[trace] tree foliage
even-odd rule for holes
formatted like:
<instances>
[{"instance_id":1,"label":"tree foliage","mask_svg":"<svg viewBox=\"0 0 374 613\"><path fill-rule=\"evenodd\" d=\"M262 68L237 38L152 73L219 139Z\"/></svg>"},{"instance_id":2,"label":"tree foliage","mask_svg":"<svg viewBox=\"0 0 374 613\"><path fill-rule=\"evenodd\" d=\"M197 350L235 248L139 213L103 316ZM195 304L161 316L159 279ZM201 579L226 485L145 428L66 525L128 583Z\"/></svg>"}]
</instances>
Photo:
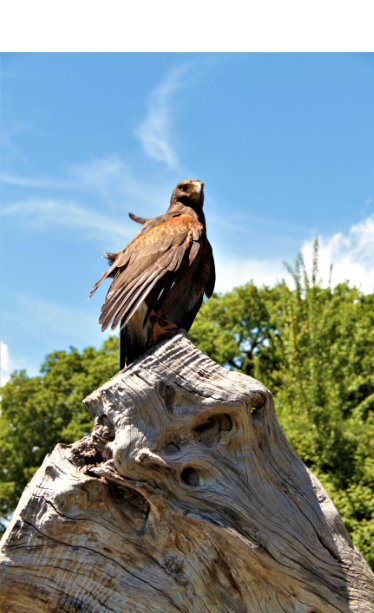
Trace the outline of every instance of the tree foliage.
<instances>
[{"instance_id":1,"label":"tree foliage","mask_svg":"<svg viewBox=\"0 0 374 613\"><path fill-rule=\"evenodd\" d=\"M347 283L323 289L317 279L317 245L311 278L307 275L301 258L297 259L293 274L295 289L291 290L283 281L272 287L257 288L252 282L222 295L215 294L202 307L189 334L193 342L214 360L223 365L259 379L273 391L277 416L294 450L320 479L336 505L354 541L369 563L374 566L374 294L365 296L356 288L350 288ZM41 377L28 378L24 371L13 374L11 379L2 389L2 407L0 421L0 461L4 468L0 485L0 499L3 517L14 508L25 485L50 450L59 442L71 443L92 429L91 419L81 403L82 399L118 371L118 338L112 336L98 352L91 347L80 353L74 349L51 353L41 368Z\"/></svg>"},{"instance_id":2,"label":"tree foliage","mask_svg":"<svg viewBox=\"0 0 374 613\"><path fill-rule=\"evenodd\" d=\"M29 378L24 371L12 374L10 381L1 388L0 441L0 463L1 469L0 492L0 507L2 518L6 517L15 507L25 486L42 462L46 454L52 451L58 442L71 443L92 430L92 420L82 403L82 399L115 374L118 370L119 354L118 337L110 337L98 352L92 347L86 348L81 354L72 347L69 352L56 351L47 356L41 367L41 376Z\"/></svg>"},{"instance_id":3,"label":"tree foliage","mask_svg":"<svg viewBox=\"0 0 374 613\"><path fill-rule=\"evenodd\" d=\"M273 392L277 416L295 452L322 482L336 505L355 543L370 564L374 568L374 294L364 296L357 288L350 288L346 282L335 287L322 288L317 281L317 243L311 280L307 276L302 260L298 258L293 274L295 288L292 292L284 282L272 287L257 288L252 282L221 296L216 295L204 304L197 317L190 336L200 349L225 366L236 369L261 381Z\"/></svg>"}]
</instances>

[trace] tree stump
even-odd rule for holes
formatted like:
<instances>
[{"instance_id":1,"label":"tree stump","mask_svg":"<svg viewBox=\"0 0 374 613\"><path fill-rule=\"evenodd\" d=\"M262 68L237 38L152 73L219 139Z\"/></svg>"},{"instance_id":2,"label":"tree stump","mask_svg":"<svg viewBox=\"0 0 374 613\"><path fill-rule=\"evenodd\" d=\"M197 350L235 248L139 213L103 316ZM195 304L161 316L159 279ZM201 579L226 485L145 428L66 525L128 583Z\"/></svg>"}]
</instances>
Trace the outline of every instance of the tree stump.
<instances>
[{"instance_id":1,"label":"tree stump","mask_svg":"<svg viewBox=\"0 0 374 613\"><path fill-rule=\"evenodd\" d=\"M374 575L351 540L335 508L320 483L293 452L276 419L271 393L258 380L224 369L204 355L181 333L163 342L90 395L84 402L94 419L93 433L72 445L58 445L46 459L23 494L12 521L2 540L0 606L1 613L131 613L211 613L311 613L374 612Z\"/></svg>"}]
</instances>

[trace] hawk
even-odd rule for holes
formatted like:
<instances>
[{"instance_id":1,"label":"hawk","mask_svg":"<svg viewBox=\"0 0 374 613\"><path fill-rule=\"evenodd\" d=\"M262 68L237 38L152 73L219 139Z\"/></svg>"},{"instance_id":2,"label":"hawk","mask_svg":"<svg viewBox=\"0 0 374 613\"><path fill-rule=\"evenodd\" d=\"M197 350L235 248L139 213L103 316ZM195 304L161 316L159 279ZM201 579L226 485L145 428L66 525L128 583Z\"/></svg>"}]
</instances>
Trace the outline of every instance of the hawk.
<instances>
[{"instance_id":1,"label":"hawk","mask_svg":"<svg viewBox=\"0 0 374 613\"><path fill-rule=\"evenodd\" d=\"M207 238L205 218L203 211L204 185L200 180L190 179L179 182L172 194L169 208L164 215L149 219L141 218L129 213L130 218L143 226L126 247L117 253L104 253L111 265L92 289L89 299L105 279L111 277L112 281L102 307L99 321L103 332L110 324L113 331L120 323L120 369L130 364L161 337L165 338L178 328L189 330L202 304L204 293L209 298L213 293L215 282L215 269L212 248Z\"/></svg>"}]
</instances>

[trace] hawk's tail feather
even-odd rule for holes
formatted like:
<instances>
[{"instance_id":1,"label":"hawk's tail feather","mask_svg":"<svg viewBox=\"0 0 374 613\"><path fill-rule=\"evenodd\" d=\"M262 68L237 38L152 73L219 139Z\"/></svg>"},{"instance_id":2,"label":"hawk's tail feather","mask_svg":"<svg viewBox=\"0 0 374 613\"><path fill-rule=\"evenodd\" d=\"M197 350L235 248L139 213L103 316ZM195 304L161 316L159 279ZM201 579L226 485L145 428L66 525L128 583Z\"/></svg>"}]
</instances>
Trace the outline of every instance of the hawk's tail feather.
<instances>
[{"instance_id":1,"label":"hawk's tail feather","mask_svg":"<svg viewBox=\"0 0 374 613\"><path fill-rule=\"evenodd\" d=\"M146 351L146 347L136 334L131 334L130 324L126 324L123 328L121 325L120 334L120 370L130 365L137 359Z\"/></svg>"}]
</instances>

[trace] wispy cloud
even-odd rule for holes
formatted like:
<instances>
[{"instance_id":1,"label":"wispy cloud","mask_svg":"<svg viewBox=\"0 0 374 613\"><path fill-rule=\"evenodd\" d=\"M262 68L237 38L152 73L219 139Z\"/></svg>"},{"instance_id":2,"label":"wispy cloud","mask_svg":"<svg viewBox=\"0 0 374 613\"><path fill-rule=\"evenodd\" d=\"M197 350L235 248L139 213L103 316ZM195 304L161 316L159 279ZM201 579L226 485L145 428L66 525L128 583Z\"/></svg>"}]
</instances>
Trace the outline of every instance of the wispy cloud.
<instances>
[{"instance_id":1,"label":"wispy cloud","mask_svg":"<svg viewBox=\"0 0 374 613\"><path fill-rule=\"evenodd\" d=\"M13 295L14 305L13 312L8 314L6 318L9 323L15 322L25 336L38 338L41 333L46 337L51 335L56 339L62 338L66 339L65 346L83 341L89 344L92 337L101 339L100 327L98 323L98 316L97 307L92 301L88 303L82 294L82 306L72 306L59 302L38 298L27 293L20 292ZM20 317L25 311L29 314L29 318Z\"/></svg>"},{"instance_id":2,"label":"wispy cloud","mask_svg":"<svg viewBox=\"0 0 374 613\"><path fill-rule=\"evenodd\" d=\"M331 263L333 265L332 284L334 286L341 282L349 281L351 286L359 287L363 293L374 293L374 214L357 224L352 226L347 235L337 233L330 237L319 237L319 272L318 277L321 281L323 286L327 286L329 280ZM294 287L293 280L280 259L233 259L229 260L217 258L217 280L216 291L223 292L228 291L253 279L258 286L263 284L271 286L284 278L290 287ZM307 270L311 271L313 259L313 240L305 240L301 247L301 251Z\"/></svg>"},{"instance_id":3,"label":"wispy cloud","mask_svg":"<svg viewBox=\"0 0 374 613\"><path fill-rule=\"evenodd\" d=\"M21 187L34 188L38 188L77 189L81 188L80 183L61 180L56 180L46 177L29 177L16 175L6 174L0 174L0 181L3 183L9 184Z\"/></svg>"},{"instance_id":4,"label":"wispy cloud","mask_svg":"<svg viewBox=\"0 0 374 613\"><path fill-rule=\"evenodd\" d=\"M54 190L64 190L72 192L75 198L74 189L78 192L77 197L81 198L84 192L100 196L105 203L115 209L120 209L126 213L130 210L143 215L143 209L147 209L151 215L160 213L165 207L170 196L170 183L161 181L159 175L154 182L151 178L147 181L138 179L132 167L118 156L112 155L90 160L85 163L72 165L68 170L65 177L60 178L44 176L24 176L4 173L0 176L0 180L5 184L28 188L34 188L37 194L40 189L47 190L50 199L54 200Z\"/></svg>"},{"instance_id":5,"label":"wispy cloud","mask_svg":"<svg viewBox=\"0 0 374 613\"><path fill-rule=\"evenodd\" d=\"M103 334L98 321L101 305L109 284L99 290L91 300L87 302L87 297L91 283L87 283L87 287L83 287L77 301L73 304L33 295L27 292L12 292L11 301L11 308L3 314L3 327L12 335L16 329L19 336L13 336L14 346L1 343L1 383L5 384L13 370L26 369L28 376L36 376L39 372L39 366L47 353L57 350L66 350L70 346L77 347L80 351L85 347L92 346L99 348L110 335L118 334L118 329L114 331L107 329ZM67 294L66 301L71 298Z\"/></svg>"},{"instance_id":6,"label":"wispy cloud","mask_svg":"<svg viewBox=\"0 0 374 613\"><path fill-rule=\"evenodd\" d=\"M26 129L26 124L19 122L3 122L1 133L2 159L3 163L5 158L15 159L24 163L28 164L28 160L26 158L19 150L14 143L14 135Z\"/></svg>"},{"instance_id":7,"label":"wispy cloud","mask_svg":"<svg viewBox=\"0 0 374 613\"><path fill-rule=\"evenodd\" d=\"M32 199L25 201L13 203L2 208L1 217L6 218L16 218L18 223L26 223L36 230L44 231L51 228L66 228L77 229L85 231L83 237L87 238L98 237L102 239L104 235L116 244L130 238L133 233L133 224L129 221L128 225L115 219L111 219L102 214L90 209L85 208L69 201L49 199Z\"/></svg>"},{"instance_id":8,"label":"wispy cloud","mask_svg":"<svg viewBox=\"0 0 374 613\"><path fill-rule=\"evenodd\" d=\"M9 379L10 375L14 368L10 355L8 346L2 341L0 341L0 345L1 367L0 386L4 385Z\"/></svg>"},{"instance_id":9,"label":"wispy cloud","mask_svg":"<svg viewBox=\"0 0 374 613\"><path fill-rule=\"evenodd\" d=\"M108 156L103 158L92 160L84 164L74 166L71 172L82 188L100 193L104 201L116 207L135 207L138 211L144 207L154 209L157 215L161 213L157 211L158 205L165 209L165 196L170 188L168 184L163 185L159 177L156 182L150 180L139 180L131 165L127 164L117 156Z\"/></svg>"},{"instance_id":10,"label":"wispy cloud","mask_svg":"<svg viewBox=\"0 0 374 613\"><path fill-rule=\"evenodd\" d=\"M70 346L85 346L91 345L100 346L109 335L118 333L118 329L114 332L109 329L102 333L98 321L100 311L99 307L108 288L108 284L102 289L88 302L87 297L90 287L82 287L81 299L80 303L72 305L34 296L26 292L13 293L12 300L12 310L4 315L4 321L10 328L16 325L18 330L22 333L24 347L32 347L32 354L40 347L39 339L43 339L42 345L48 347L49 339L53 339L53 345L46 350L50 351ZM24 368L24 359L9 358L9 350L5 350L8 360L1 364L7 374L16 368ZM27 319L25 313L29 314Z\"/></svg>"},{"instance_id":11,"label":"wispy cloud","mask_svg":"<svg viewBox=\"0 0 374 613\"><path fill-rule=\"evenodd\" d=\"M149 97L148 104L148 114L135 133L140 139L147 155L156 160L165 163L170 168L175 168L178 164L177 155L171 143L172 110L171 105L173 94L186 84L182 79L191 65L184 64L171 70L161 84L153 90Z\"/></svg>"},{"instance_id":12,"label":"wispy cloud","mask_svg":"<svg viewBox=\"0 0 374 613\"><path fill-rule=\"evenodd\" d=\"M52 189L75 189L89 191L99 191L104 194L110 190L122 190L128 186L139 188L128 169L122 160L115 156L107 156L99 159L94 159L82 164L75 164L68 169L67 175L63 178L59 178L44 176L24 176L7 173L1 173L0 180L3 183L18 186L18 187Z\"/></svg>"}]
</instances>

